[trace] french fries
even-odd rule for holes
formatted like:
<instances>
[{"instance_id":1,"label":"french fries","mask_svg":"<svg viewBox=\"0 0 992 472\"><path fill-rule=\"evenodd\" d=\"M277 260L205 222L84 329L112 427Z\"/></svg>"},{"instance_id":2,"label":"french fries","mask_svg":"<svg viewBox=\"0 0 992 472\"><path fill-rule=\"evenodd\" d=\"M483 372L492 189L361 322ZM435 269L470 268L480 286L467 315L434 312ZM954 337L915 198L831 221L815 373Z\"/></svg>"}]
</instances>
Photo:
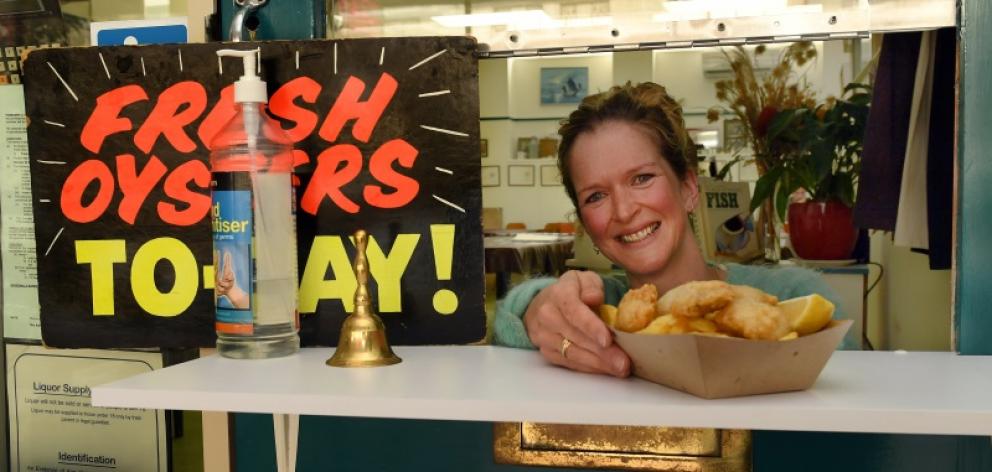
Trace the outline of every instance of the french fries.
<instances>
[{"instance_id":1,"label":"french fries","mask_svg":"<svg viewBox=\"0 0 992 472\"><path fill-rule=\"evenodd\" d=\"M616 326L617 312L617 307L612 305L604 304L600 306L598 311L599 316L604 322L607 326L612 327Z\"/></svg>"}]
</instances>

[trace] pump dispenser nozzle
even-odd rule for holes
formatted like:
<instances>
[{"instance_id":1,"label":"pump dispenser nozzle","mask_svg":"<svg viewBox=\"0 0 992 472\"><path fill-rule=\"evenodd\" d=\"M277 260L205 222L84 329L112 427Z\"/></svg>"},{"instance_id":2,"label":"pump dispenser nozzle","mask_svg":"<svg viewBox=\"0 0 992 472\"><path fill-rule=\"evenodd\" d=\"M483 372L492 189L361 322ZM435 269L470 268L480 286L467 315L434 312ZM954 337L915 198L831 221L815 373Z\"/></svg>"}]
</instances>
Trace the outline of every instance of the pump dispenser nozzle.
<instances>
[{"instance_id":1,"label":"pump dispenser nozzle","mask_svg":"<svg viewBox=\"0 0 992 472\"><path fill-rule=\"evenodd\" d=\"M242 76L235 82L234 99L235 103L267 103L266 83L260 79L257 74L258 65L260 62L260 47L255 49L245 50L222 49L215 52L220 57L240 57L243 61L244 71Z\"/></svg>"}]
</instances>

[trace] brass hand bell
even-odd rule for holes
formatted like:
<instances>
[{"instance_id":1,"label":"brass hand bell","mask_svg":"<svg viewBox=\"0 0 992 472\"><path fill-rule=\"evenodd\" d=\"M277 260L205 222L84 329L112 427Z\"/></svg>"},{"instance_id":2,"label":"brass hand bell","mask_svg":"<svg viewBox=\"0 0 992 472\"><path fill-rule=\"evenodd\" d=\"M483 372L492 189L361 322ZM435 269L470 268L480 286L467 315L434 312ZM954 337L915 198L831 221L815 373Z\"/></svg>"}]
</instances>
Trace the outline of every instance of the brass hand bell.
<instances>
[{"instance_id":1,"label":"brass hand bell","mask_svg":"<svg viewBox=\"0 0 992 472\"><path fill-rule=\"evenodd\" d=\"M368 290L368 267L366 252L368 234L363 230L358 230L354 236L357 252L353 265L358 284L354 300L355 310L343 322L337 348L331 358L326 361L327 365L338 367L370 367L390 365L401 362L400 358L394 354L387 340L383 322L373 311Z\"/></svg>"}]
</instances>

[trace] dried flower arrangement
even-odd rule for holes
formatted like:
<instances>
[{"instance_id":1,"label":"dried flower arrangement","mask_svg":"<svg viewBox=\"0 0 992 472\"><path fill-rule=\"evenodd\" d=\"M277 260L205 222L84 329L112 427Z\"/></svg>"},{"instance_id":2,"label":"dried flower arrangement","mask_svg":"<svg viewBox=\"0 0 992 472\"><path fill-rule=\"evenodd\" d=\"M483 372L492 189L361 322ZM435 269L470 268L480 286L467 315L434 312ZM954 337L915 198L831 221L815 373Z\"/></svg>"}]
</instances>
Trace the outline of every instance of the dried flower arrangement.
<instances>
[{"instance_id":1,"label":"dried flower arrangement","mask_svg":"<svg viewBox=\"0 0 992 472\"><path fill-rule=\"evenodd\" d=\"M733 78L721 80L716 83L717 99L724 105L710 108L707 114L708 121L712 123L719 120L722 112L730 112L745 125L745 138L751 149L753 162L757 167L759 175L763 175L770 169L779 165L784 156L790 152L789 144L767 140L767 133L770 122L779 111L803 107L812 108L816 107L815 92L805 79L805 73L818 53L812 42L803 41L794 43L783 49L774 67L768 73L760 73L757 61L758 56L769 53L765 45L757 45L750 54L744 47L738 46L724 53L733 73ZM734 154L741 153L739 148Z\"/></svg>"}]
</instances>

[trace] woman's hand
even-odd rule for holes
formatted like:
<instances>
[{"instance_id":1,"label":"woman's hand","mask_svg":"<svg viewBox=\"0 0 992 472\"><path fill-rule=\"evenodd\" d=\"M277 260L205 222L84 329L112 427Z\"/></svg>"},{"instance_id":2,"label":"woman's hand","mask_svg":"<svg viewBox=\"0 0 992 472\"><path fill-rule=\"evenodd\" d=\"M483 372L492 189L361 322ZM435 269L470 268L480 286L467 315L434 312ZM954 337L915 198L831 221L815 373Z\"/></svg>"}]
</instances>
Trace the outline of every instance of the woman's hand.
<instances>
[{"instance_id":1,"label":"woman's hand","mask_svg":"<svg viewBox=\"0 0 992 472\"><path fill-rule=\"evenodd\" d=\"M630 374L630 359L613 341L612 333L592 309L604 303L603 282L595 272L579 271L568 271L556 282L542 290L531 302L523 318L531 342L538 347L542 355L550 362L576 370L625 377Z\"/></svg>"}]
</instances>

